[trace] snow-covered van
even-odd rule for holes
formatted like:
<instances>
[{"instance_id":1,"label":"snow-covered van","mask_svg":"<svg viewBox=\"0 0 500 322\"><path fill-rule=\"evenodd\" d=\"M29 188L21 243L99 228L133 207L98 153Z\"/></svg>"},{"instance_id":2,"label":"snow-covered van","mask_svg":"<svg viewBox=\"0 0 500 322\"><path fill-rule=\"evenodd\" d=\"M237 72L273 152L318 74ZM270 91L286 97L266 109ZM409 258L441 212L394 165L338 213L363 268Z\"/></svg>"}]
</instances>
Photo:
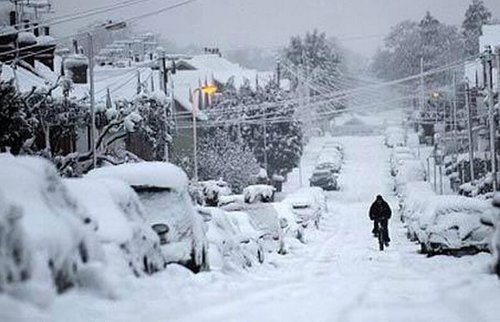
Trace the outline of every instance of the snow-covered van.
<instances>
[{"instance_id":1,"label":"snow-covered van","mask_svg":"<svg viewBox=\"0 0 500 322\"><path fill-rule=\"evenodd\" d=\"M195 272L208 269L207 249L208 245L202 219L198 214L188 192L188 179L185 173L178 167L172 164L163 162L143 162L139 163L131 163L100 168L92 171L88 174L89 177L112 178L123 180L135 190L144 206L146 219L158 234L162 243L162 249L168 263L180 263Z\"/></svg>"}]
</instances>

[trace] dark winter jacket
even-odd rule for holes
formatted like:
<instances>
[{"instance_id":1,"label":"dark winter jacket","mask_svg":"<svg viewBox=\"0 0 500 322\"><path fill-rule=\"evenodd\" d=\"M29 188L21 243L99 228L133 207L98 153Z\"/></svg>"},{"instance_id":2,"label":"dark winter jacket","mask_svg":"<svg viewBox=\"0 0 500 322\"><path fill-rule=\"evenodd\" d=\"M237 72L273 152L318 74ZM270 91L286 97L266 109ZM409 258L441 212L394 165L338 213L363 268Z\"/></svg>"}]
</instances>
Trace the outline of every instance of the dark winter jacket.
<instances>
[{"instance_id":1,"label":"dark winter jacket","mask_svg":"<svg viewBox=\"0 0 500 322\"><path fill-rule=\"evenodd\" d=\"M371 220L387 220L391 218L391 211L390 207L386 201L381 198L383 197L377 197L377 200L371 205L369 213L369 216Z\"/></svg>"}]
</instances>

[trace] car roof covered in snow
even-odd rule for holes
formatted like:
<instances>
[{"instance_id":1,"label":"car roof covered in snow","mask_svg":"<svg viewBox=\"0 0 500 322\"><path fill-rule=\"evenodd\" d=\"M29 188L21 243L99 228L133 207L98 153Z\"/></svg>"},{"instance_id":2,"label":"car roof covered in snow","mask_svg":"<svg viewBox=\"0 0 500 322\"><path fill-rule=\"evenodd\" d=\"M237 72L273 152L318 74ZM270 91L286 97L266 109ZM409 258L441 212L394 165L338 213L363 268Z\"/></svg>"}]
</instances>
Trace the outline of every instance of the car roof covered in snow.
<instances>
[{"instance_id":1,"label":"car roof covered in snow","mask_svg":"<svg viewBox=\"0 0 500 322\"><path fill-rule=\"evenodd\" d=\"M164 162L142 162L138 163L130 163L114 166L105 167L97 169L91 171L87 176L92 177L103 177L119 179L123 180L131 186L136 187L167 188L167 189L182 190L187 188L188 182L188 177L182 169L170 163Z\"/></svg>"}]
</instances>

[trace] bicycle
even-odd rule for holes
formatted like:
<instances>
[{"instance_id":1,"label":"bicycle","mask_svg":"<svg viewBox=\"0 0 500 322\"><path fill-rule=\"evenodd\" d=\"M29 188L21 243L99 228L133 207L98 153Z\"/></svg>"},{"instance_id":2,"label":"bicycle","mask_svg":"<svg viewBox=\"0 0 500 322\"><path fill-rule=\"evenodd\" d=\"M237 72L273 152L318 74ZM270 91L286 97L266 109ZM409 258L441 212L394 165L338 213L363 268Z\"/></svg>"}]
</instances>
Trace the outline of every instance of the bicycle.
<instances>
[{"instance_id":1,"label":"bicycle","mask_svg":"<svg viewBox=\"0 0 500 322\"><path fill-rule=\"evenodd\" d=\"M378 226L377 235L379 246L379 250L382 251L384 250L385 243L384 238L385 228L384 230L383 224L382 226L379 222Z\"/></svg>"},{"instance_id":2,"label":"bicycle","mask_svg":"<svg viewBox=\"0 0 500 322\"><path fill-rule=\"evenodd\" d=\"M378 240L379 246L379 250L382 251L384 250L384 246L386 246L386 242L384 239L385 231L384 227L381 223L377 223L376 237Z\"/></svg>"}]
</instances>

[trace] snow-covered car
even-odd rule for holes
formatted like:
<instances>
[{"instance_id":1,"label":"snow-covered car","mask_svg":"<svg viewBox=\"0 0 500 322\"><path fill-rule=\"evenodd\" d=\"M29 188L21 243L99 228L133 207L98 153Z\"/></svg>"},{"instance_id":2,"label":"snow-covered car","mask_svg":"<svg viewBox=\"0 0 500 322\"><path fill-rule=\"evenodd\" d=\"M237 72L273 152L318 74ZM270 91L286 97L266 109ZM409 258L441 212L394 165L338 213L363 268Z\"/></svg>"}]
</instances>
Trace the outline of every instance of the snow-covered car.
<instances>
[{"instance_id":1,"label":"snow-covered car","mask_svg":"<svg viewBox=\"0 0 500 322\"><path fill-rule=\"evenodd\" d=\"M283 231L278 213L271 202L260 202L248 203L240 198L234 198L231 202L221 206L221 208L231 213L246 213L249 219L251 224L258 233L260 242L266 252L276 252L281 253L285 252L285 246L283 236Z\"/></svg>"},{"instance_id":2,"label":"snow-covered car","mask_svg":"<svg viewBox=\"0 0 500 322\"><path fill-rule=\"evenodd\" d=\"M137 192L140 200L144 206L146 219L166 242L161 247L168 263L180 263L195 272L208 269L207 250L208 246L203 225L203 220L198 214L188 192L188 179L185 173L175 165L163 162L143 162L139 163L131 163L95 169L88 174L89 177L108 178L123 180Z\"/></svg>"},{"instance_id":3,"label":"snow-covered car","mask_svg":"<svg viewBox=\"0 0 500 322\"><path fill-rule=\"evenodd\" d=\"M399 146L404 146L406 143L405 133L404 129L400 128L400 127L391 126L386 129L385 134L385 145L390 148L396 147Z\"/></svg>"},{"instance_id":4,"label":"snow-covered car","mask_svg":"<svg viewBox=\"0 0 500 322\"><path fill-rule=\"evenodd\" d=\"M262 263L264 259L264 251L254 233L249 233L240 229L238 222L234 221L231 215L222 209L210 207L199 207L198 211L203 218L208 227L207 234L207 238L209 242L209 250L208 254L210 265L212 270L220 270L244 268L250 267L258 263Z\"/></svg>"},{"instance_id":5,"label":"snow-covered car","mask_svg":"<svg viewBox=\"0 0 500 322\"><path fill-rule=\"evenodd\" d=\"M304 244L306 242L305 231L301 221L297 217L294 212L291 204L284 202L277 202L272 204L276 210L280 221L280 225L286 237L295 238Z\"/></svg>"},{"instance_id":6,"label":"snow-covered car","mask_svg":"<svg viewBox=\"0 0 500 322\"><path fill-rule=\"evenodd\" d=\"M303 188L287 196L283 202L290 204L295 215L297 222L305 228L313 226L319 229L319 225L321 217L327 210L326 203L326 198L321 188L315 187L310 188Z\"/></svg>"},{"instance_id":7,"label":"snow-covered car","mask_svg":"<svg viewBox=\"0 0 500 322\"><path fill-rule=\"evenodd\" d=\"M338 190L338 186L337 177L332 171L328 170L315 170L309 180L311 188L312 187L319 187L326 191Z\"/></svg>"},{"instance_id":8,"label":"snow-covered car","mask_svg":"<svg viewBox=\"0 0 500 322\"><path fill-rule=\"evenodd\" d=\"M439 254L447 254L458 255L466 253L472 253L489 250L490 243L493 233L493 228L489 225L485 225L481 219L485 213L491 213L492 207L489 202L481 200L459 196L437 196L430 200L420 221L420 230L417 234L418 239L422 246L422 251L430 255Z\"/></svg>"},{"instance_id":9,"label":"snow-covered car","mask_svg":"<svg viewBox=\"0 0 500 322\"><path fill-rule=\"evenodd\" d=\"M16 157L6 154L0 154L0 290L7 292L16 292L17 296L28 296L27 300L31 300L39 304L46 303L56 291L62 292L73 286L85 284L82 275L103 262L101 246L94 231L97 225L87 211L78 204L60 178L54 166L45 159L30 157Z\"/></svg>"},{"instance_id":10,"label":"snow-covered car","mask_svg":"<svg viewBox=\"0 0 500 322\"><path fill-rule=\"evenodd\" d=\"M328 149L335 149L341 152L343 151L343 147L341 143L329 141L326 141L323 146L323 150Z\"/></svg>"},{"instance_id":11,"label":"snow-covered car","mask_svg":"<svg viewBox=\"0 0 500 322\"><path fill-rule=\"evenodd\" d=\"M402 194L408 183L412 182L425 181L427 180L427 177L425 168L421 161L416 159L411 160L401 161L395 178L395 190L398 195Z\"/></svg>"},{"instance_id":12,"label":"snow-covered car","mask_svg":"<svg viewBox=\"0 0 500 322\"><path fill-rule=\"evenodd\" d=\"M335 149L334 150L327 152L322 152L316 163L315 169L318 170L329 170L333 172L338 173L340 170L342 166L342 162L343 158L342 153Z\"/></svg>"},{"instance_id":13,"label":"snow-covered car","mask_svg":"<svg viewBox=\"0 0 500 322\"><path fill-rule=\"evenodd\" d=\"M97 234L106 252L106 256L110 264L115 265L123 264L123 270L131 270L135 275L150 274L165 268L166 262L160 248L160 241L158 236L146 220L144 208L134 190L123 181L112 179L99 179L78 178L63 180L72 194L82 206L86 208L92 218L97 224ZM121 258L112 257L121 253Z\"/></svg>"},{"instance_id":14,"label":"snow-covered car","mask_svg":"<svg viewBox=\"0 0 500 322\"><path fill-rule=\"evenodd\" d=\"M246 187L243 191L244 200L246 203L267 202L273 202L276 188L270 185L259 184L257 185L253 185Z\"/></svg>"},{"instance_id":15,"label":"snow-covered car","mask_svg":"<svg viewBox=\"0 0 500 322\"><path fill-rule=\"evenodd\" d=\"M492 243L493 258L492 265L492 271L500 277L500 226L497 221L497 224L495 232L493 236Z\"/></svg>"},{"instance_id":16,"label":"snow-covered car","mask_svg":"<svg viewBox=\"0 0 500 322\"><path fill-rule=\"evenodd\" d=\"M392 176L396 176L399 170L399 169L404 161L415 160L416 160L416 158L412 151L409 148L405 147L397 147L395 148L394 148L390 158L391 174Z\"/></svg>"},{"instance_id":17,"label":"snow-covered car","mask_svg":"<svg viewBox=\"0 0 500 322\"><path fill-rule=\"evenodd\" d=\"M494 209L491 215L492 223L495 230L491 243L491 250L493 255L493 259L491 267L492 268L492 272L496 274L500 277L500 193L496 192L494 195L492 201L492 205Z\"/></svg>"}]
</instances>

